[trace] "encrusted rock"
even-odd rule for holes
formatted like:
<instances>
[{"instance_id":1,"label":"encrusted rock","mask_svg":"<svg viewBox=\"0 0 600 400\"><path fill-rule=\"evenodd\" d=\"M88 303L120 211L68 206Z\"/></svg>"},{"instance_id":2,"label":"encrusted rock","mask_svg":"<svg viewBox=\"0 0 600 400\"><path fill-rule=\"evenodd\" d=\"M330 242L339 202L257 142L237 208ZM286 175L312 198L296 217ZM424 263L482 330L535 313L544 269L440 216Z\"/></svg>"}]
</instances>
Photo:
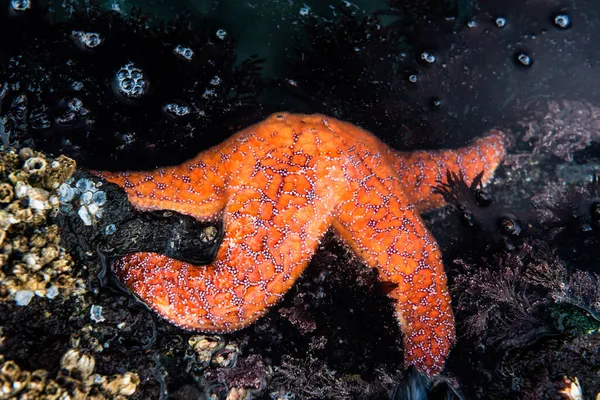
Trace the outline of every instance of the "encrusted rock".
<instances>
[{"instance_id":1,"label":"encrusted rock","mask_svg":"<svg viewBox=\"0 0 600 400\"><path fill-rule=\"evenodd\" d=\"M53 298L60 294L68 295L83 291L83 282L71 276L73 262L70 256L61 246L58 226L48 224L48 219L58 211L59 204L56 189L74 173L76 162L64 156L53 159L46 158L43 154L24 147L18 152L13 149L4 151L0 156L0 264L5 265L0 276L0 301L14 300L20 305L27 305L35 295L42 297Z\"/></svg>"}]
</instances>

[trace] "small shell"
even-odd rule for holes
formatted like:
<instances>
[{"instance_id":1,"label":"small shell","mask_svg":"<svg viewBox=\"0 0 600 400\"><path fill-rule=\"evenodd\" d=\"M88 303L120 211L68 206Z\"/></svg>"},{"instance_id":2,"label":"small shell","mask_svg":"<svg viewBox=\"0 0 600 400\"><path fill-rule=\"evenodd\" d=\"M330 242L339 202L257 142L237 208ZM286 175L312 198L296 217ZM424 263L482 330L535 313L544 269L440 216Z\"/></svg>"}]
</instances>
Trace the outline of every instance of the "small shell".
<instances>
[{"instance_id":1,"label":"small shell","mask_svg":"<svg viewBox=\"0 0 600 400\"><path fill-rule=\"evenodd\" d=\"M28 195L29 197L29 207L38 210L45 210L50 208L48 202L49 194L46 190L39 188L31 188Z\"/></svg>"},{"instance_id":2,"label":"small shell","mask_svg":"<svg viewBox=\"0 0 600 400\"><path fill-rule=\"evenodd\" d=\"M123 375L118 375L113 378L110 382L103 385L103 389L107 392L113 396L129 396L133 394L137 388L140 382L140 377L136 374L131 372L127 372Z\"/></svg>"},{"instance_id":3,"label":"small shell","mask_svg":"<svg viewBox=\"0 0 600 400\"><path fill-rule=\"evenodd\" d=\"M15 194L16 198L21 199L28 197L31 186L26 183L26 182L22 181L18 181L15 185Z\"/></svg>"},{"instance_id":4,"label":"small shell","mask_svg":"<svg viewBox=\"0 0 600 400\"><path fill-rule=\"evenodd\" d=\"M35 153L34 152L31 148L22 148L19 152L19 157L24 161L32 157L34 157Z\"/></svg>"},{"instance_id":5,"label":"small shell","mask_svg":"<svg viewBox=\"0 0 600 400\"><path fill-rule=\"evenodd\" d=\"M15 217L14 215L4 210L0 210L0 229L7 230L13 225L19 222Z\"/></svg>"},{"instance_id":6,"label":"small shell","mask_svg":"<svg viewBox=\"0 0 600 400\"><path fill-rule=\"evenodd\" d=\"M44 370L36 370L31 374L29 384L29 390L35 392L41 393L44 389L46 385L47 377L48 373Z\"/></svg>"},{"instance_id":7,"label":"small shell","mask_svg":"<svg viewBox=\"0 0 600 400\"><path fill-rule=\"evenodd\" d=\"M61 398L62 394L63 394L63 390L55 381L51 380L46 384L43 394L44 394L44 398L48 400L55 400Z\"/></svg>"},{"instance_id":8,"label":"small shell","mask_svg":"<svg viewBox=\"0 0 600 400\"><path fill-rule=\"evenodd\" d=\"M218 232L218 229L214 226L211 225L203 229L200 236L201 240L206 243L213 241L214 241L217 236Z\"/></svg>"},{"instance_id":9,"label":"small shell","mask_svg":"<svg viewBox=\"0 0 600 400\"><path fill-rule=\"evenodd\" d=\"M14 192L13 187L10 183L2 182L4 183L0 183L0 203L2 204L6 204L10 203L13 200L14 196Z\"/></svg>"},{"instance_id":10,"label":"small shell","mask_svg":"<svg viewBox=\"0 0 600 400\"><path fill-rule=\"evenodd\" d=\"M13 396L13 389L12 380L8 377L4 375L0 375L0 397L4 399L7 399Z\"/></svg>"},{"instance_id":11,"label":"small shell","mask_svg":"<svg viewBox=\"0 0 600 400\"><path fill-rule=\"evenodd\" d=\"M33 234L30 239L29 245L33 248L40 248L44 247L47 243L47 239L45 235L43 233L39 232L34 234Z\"/></svg>"},{"instance_id":12,"label":"small shell","mask_svg":"<svg viewBox=\"0 0 600 400\"><path fill-rule=\"evenodd\" d=\"M215 352L212 358L212 364L221 367L234 367L237 362L238 357L241 352L237 344L233 343L229 343L223 348Z\"/></svg>"},{"instance_id":13,"label":"small shell","mask_svg":"<svg viewBox=\"0 0 600 400\"><path fill-rule=\"evenodd\" d=\"M22 371L20 375L14 380L13 381L13 390L18 393L28 386L30 379L30 373L27 371Z\"/></svg>"},{"instance_id":14,"label":"small shell","mask_svg":"<svg viewBox=\"0 0 600 400\"><path fill-rule=\"evenodd\" d=\"M248 390L244 388L232 388L227 395L226 400L243 400L248 398Z\"/></svg>"},{"instance_id":15,"label":"small shell","mask_svg":"<svg viewBox=\"0 0 600 400\"><path fill-rule=\"evenodd\" d=\"M61 367L69 372L70 375L77 374L77 371L80 375L82 380L86 379L92 374L95 367L95 360L91 355L83 354L76 349L69 349L63 357L61 361Z\"/></svg>"},{"instance_id":16,"label":"small shell","mask_svg":"<svg viewBox=\"0 0 600 400\"><path fill-rule=\"evenodd\" d=\"M23 169L27 172L31 174L42 174L46 170L47 164L46 160L40 157L31 157L26 160L24 164Z\"/></svg>"},{"instance_id":17,"label":"small shell","mask_svg":"<svg viewBox=\"0 0 600 400\"><path fill-rule=\"evenodd\" d=\"M60 250L58 246L54 245L48 245L42 249L41 254L42 260L40 261L44 264L47 264L53 261L58 258L60 254Z\"/></svg>"},{"instance_id":18,"label":"small shell","mask_svg":"<svg viewBox=\"0 0 600 400\"><path fill-rule=\"evenodd\" d=\"M13 361L5 361L0 368L0 373L8 378L12 381L15 381L21 373L20 367Z\"/></svg>"}]
</instances>

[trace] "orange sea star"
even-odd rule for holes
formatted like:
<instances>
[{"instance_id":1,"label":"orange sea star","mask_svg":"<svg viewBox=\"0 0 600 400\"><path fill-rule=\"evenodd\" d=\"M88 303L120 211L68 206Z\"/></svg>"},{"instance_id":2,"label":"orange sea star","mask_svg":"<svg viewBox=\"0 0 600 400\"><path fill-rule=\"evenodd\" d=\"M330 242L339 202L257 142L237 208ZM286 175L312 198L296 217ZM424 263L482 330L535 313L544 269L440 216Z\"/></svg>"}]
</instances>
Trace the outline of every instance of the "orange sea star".
<instances>
[{"instance_id":1,"label":"orange sea star","mask_svg":"<svg viewBox=\"0 0 600 400\"><path fill-rule=\"evenodd\" d=\"M332 227L367 265L377 269L381 279L398 285L389 294L395 302L395 313L403 333L406 363L415 365L430 375L440 372L455 339L454 320L439 248L417 213L443 205L442 197L431 190L449 169L462 172L467 182L484 169L483 181L488 182L505 152L503 133L495 130L463 149L402 153L391 149L368 132L350 124L321 115L299 115L280 113L237 133L223 143L178 166L163 168L150 172L95 173L124 188L131 203L139 210L173 210L201 220L223 218L224 238L213 264L197 266L154 253L135 253L122 257L112 266L118 277L144 302L164 318L181 327L208 332L228 332L246 327L262 315L288 291L306 267L325 232Z\"/></svg>"}]
</instances>

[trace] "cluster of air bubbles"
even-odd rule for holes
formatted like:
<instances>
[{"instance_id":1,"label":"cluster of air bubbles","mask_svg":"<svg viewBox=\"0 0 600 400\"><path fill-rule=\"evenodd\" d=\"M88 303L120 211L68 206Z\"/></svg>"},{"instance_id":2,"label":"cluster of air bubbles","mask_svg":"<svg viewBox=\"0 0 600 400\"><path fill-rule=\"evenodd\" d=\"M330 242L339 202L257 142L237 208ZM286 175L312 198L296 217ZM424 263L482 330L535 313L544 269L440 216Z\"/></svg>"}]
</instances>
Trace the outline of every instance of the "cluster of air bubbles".
<instances>
[{"instance_id":1,"label":"cluster of air bubbles","mask_svg":"<svg viewBox=\"0 0 600 400\"><path fill-rule=\"evenodd\" d=\"M571 23L570 20L569 16L565 14L560 14L555 16L554 20L554 24L560 28L565 29L569 28Z\"/></svg>"},{"instance_id":2,"label":"cluster of air bubbles","mask_svg":"<svg viewBox=\"0 0 600 400\"><path fill-rule=\"evenodd\" d=\"M81 178L72 186L73 180L71 179L60 185L57 190L61 211L69 215L75 214L75 209L77 214L86 226L90 226L94 224L102 217L103 211L103 207L106 202L106 193L100 190L101 183L97 183L85 178Z\"/></svg>"},{"instance_id":3,"label":"cluster of air bubbles","mask_svg":"<svg viewBox=\"0 0 600 400\"><path fill-rule=\"evenodd\" d=\"M506 26L507 20L505 18L501 17L497 17L495 20L496 25L500 28L502 28Z\"/></svg>"},{"instance_id":4,"label":"cluster of air bubbles","mask_svg":"<svg viewBox=\"0 0 600 400\"><path fill-rule=\"evenodd\" d=\"M170 114L177 117L182 117L189 114L190 112L190 108L186 105L182 105L175 103L169 103L164 106L164 110Z\"/></svg>"},{"instance_id":5,"label":"cluster of air bubbles","mask_svg":"<svg viewBox=\"0 0 600 400\"><path fill-rule=\"evenodd\" d=\"M416 74L411 74L408 78L408 80L412 83L416 83L418 79Z\"/></svg>"},{"instance_id":6,"label":"cluster of air bubbles","mask_svg":"<svg viewBox=\"0 0 600 400\"><path fill-rule=\"evenodd\" d=\"M305 5L300 9L300 11L299 12L301 16L306 16L310 14L311 8L309 6Z\"/></svg>"},{"instance_id":7,"label":"cluster of air bubbles","mask_svg":"<svg viewBox=\"0 0 600 400\"><path fill-rule=\"evenodd\" d=\"M191 48L180 46L182 45L177 45L174 50L174 54L188 61L191 61L193 57L194 53L194 52Z\"/></svg>"},{"instance_id":8,"label":"cluster of air bubbles","mask_svg":"<svg viewBox=\"0 0 600 400\"><path fill-rule=\"evenodd\" d=\"M85 48L90 49L94 49L102 44L103 40L99 34L94 32L76 31L72 31L71 36L79 46Z\"/></svg>"},{"instance_id":9,"label":"cluster of air bubbles","mask_svg":"<svg viewBox=\"0 0 600 400\"><path fill-rule=\"evenodd\" d=\"M477 21L473 19L472 19L467 22L467 27L470 28L474 28L478 26Z\"/></svg>"},{"instance_id":10,"label":"cluster of air bubbles","mask_svg":"<svg viewBox=\"0 0 600 400\"><path fill-rule=\"evenodd\" d=\"M431 53L426 51L421 54L421 59L428 63L434 63L436 59L434 55Z\"/></svg>"},{"instance_id":11,"label":"cluster of air bubbles","mask_svg":"<svg viewBox=\"0 0 600 400\"><path fill-rule=\"evenodd\" d=\"M219 39L224 40L226 38L227 34L227 32L223 29L219 29L216 31L216 35Z\"/></svg>"},{"instance_id":12,"label":"cluster of air bubbles","mask_svg":"<svg viewBox=\"0 0 600 400\"><path fill-rule=\"evenodd\" d=\"M26 11L31 8L31 0L11 0L10 2L10 6L12 10L18 12L22 12Z\"/></svg>"},{"instance_id":13,"label":"cluster of air bubbles","mask_svg":"<svg viewBox=\"0 0 600 400\"><path fill-rule=\"evenodd\" d=\"M516 56L516 58L519 64L523 66L527 67L531 66L532 62L533 62L531 58L528 54L524 53L518 53Z\"/></svg>"},{"instance_id":14,"label":"cluster of air bubbles","mask_svg":"<svg viewBox=\"0 0 600 400\"><path fill-rule=\"evenodd\" d=\"M210 81L209 83L214 86L218 86L221 82L221 78L218 76L214 76Z\"/></svg>"},{"instance_id":15,"label":"cluster of air bubbles","mask_svg":"<svg viewBox=\"0 0 600 400\"><path fill-rule=\"evenodd\" d=\"M63 125L67 125L75 121L79 117L88 115L90 112L90 110L84 107L82 100L76 97L72 97L74 98L62 100L67 104L67 111L63 114L55 118L57 123Z\"/></svg>"},{"instance_id":16,"label":"cluster of air bubbles","mask_svg":"<svg viewBox=\"0 0 600 400\"><path fill-rule=\"evenodd\" d=\"M143 71L130 62L118 70L115 81L118 92L127 98L132 99L140 99L146 92L148 82L145 80Z\"/></svg>"}]
</instances>

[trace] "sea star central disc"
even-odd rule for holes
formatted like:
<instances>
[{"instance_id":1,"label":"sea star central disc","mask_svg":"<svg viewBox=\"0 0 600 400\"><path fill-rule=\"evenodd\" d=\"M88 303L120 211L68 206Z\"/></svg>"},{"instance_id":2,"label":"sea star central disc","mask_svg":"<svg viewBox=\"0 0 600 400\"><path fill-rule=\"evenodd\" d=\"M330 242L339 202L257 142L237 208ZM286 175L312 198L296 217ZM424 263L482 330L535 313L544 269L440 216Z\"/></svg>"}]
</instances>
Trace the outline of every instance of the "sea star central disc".
<instances>
[{"instance_id":1,"label":"sea star central disc","mask_svg":"<svg viewBox=\"0 0 600 400\"><path fill-rule=\"evenodd\" d=\"M488 182L506 150L502 133L494 131L463 149L402 153L391 149L369 133L353 125L321 115L299 115L280 113L239 132L220 145L207 150L181 165L148 172L95 172L100 176L124 188L131 203L140 210L173 210L201 220L223 218L224 238L213 264L206 266L197 266L154 253L135 253L119 259L113 267L117 275L143 302L172 323L185 328L208 332L228 332L246 327L262 315L288 291L307 266L325 232L332 226L339 235L367 265L377 269L380 279L398 285L388 294L395 301L395 313L403 333L406 361L431 375L440 371L455 340L454 321L439 247L426 228L418 213L443 205L442 196L431 192L436 182L444 177L447 169L461 172L468 182L484 169L483 181Z\"/></svg>"}]
</instances>

